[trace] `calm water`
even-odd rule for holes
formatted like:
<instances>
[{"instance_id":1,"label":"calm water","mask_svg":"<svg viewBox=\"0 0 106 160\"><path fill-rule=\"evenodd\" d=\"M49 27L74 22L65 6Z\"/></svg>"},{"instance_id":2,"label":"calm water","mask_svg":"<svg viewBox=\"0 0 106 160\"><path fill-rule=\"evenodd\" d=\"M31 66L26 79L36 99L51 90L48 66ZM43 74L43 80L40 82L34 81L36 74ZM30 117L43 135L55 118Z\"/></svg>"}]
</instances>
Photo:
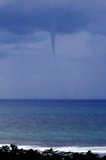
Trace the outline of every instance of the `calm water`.
<instances>
[{"instance_id":1,"label":"calm water","mask_svg":"<svg viewBox=\"0 0 106 160\"><path fill-rule=\"evenodd\" d=\"M56 101L52 100L40 101L42 100L35 101L29 100L31 101L22 100L24 101L19 101L13 100L15 101L0 101L0 144L7 143L12 143L26 145L51 146L106 146L106 101L100 100L102 101L96 100L89 101L85 100L78 101L74 100L73 101L65 100L67 101L61 100Z\"/></svg>"}]
</instances>

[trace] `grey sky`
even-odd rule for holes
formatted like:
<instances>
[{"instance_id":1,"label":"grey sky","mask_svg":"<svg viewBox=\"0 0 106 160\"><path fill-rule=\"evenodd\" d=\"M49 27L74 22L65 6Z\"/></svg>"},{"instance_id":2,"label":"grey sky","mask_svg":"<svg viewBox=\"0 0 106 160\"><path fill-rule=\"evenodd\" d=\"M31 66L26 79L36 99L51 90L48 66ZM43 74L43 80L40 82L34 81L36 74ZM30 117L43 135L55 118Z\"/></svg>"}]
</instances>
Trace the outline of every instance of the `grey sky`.
<instances>
[{"instance_id":1,"label":"grey sky","mask_svg":"<svg viewBox=\"0 0 106 160\"><path fill-rule=\"evenodd\" d=\"M53 0L55 1L49 0L1 0L0 2L0 73L0 98L42 98L59 99L66 98L70 99L77 98L100 98L106 99L106 27L106 0ZM55 44L56 56L56 63L54 63L53 59L51 41L50 35L52 30L55 30L56 34Z\"/></svg>"}]
</instances>

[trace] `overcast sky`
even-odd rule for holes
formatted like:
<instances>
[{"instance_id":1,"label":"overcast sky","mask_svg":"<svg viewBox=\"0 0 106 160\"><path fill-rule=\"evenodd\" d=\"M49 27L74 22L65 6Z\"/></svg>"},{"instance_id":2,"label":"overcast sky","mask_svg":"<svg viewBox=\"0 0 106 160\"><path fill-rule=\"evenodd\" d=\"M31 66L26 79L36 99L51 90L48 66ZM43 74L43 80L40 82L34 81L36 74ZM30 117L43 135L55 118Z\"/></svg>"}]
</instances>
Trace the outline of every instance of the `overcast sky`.
<instances>
[{"instance_id":1,"label":"overcast sky","mask_svg":"<svg viewBox=\"0 0 106 160\"><path fill-rule=\"evenodd\" d=\"M0 99L7 98L13 99L20 98L43 99L41 98L52 99L78 99L82 98L89 99L95 98L104 99L106 98L106 0L0 0ZM55 47L55 62L53 55L53 47ZM51 35L54 35L54 40L53 38L51 42ZM56 44L51 44L53 42Z\"/></svg>"}]
</instances>

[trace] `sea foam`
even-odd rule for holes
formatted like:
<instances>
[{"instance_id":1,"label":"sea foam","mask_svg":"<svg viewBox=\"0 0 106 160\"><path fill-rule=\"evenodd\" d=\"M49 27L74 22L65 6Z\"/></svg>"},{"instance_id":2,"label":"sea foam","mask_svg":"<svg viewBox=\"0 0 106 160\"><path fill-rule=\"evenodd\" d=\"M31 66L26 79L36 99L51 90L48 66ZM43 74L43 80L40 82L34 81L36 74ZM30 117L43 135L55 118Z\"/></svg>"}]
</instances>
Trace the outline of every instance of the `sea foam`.
<instances>
[{"instance_id":1,"label":"sea foam","mask_svg":"<svg viewBox=\"0 0 106 160\"><path fill-rule=\"evenodd\" d=\"M89 151L89 149L92 153L105 154L106 154L106 146L96 146L86 147L72 146L68 146L62 147L64 146L60 147L44 147L40 146L28 145L18 145L18 148L21 149L22 149L22 148L26 150L30 149L42 151L47 150L51 148L55 151L66 152L72 152L85 153ZM10 146L10 144L0 144L0 147L7 145Z\"/></svg>"}]
</instances>

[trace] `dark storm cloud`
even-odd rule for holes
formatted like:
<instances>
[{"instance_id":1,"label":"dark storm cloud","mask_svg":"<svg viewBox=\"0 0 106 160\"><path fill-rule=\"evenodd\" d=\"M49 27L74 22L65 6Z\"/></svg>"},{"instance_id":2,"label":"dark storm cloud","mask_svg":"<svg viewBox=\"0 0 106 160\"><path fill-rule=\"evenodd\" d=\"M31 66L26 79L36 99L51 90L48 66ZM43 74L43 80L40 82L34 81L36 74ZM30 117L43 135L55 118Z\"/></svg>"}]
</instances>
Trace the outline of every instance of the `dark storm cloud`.
<instances>
[{"instance_id":1,"label":"dark storm cloud","mask_svg":"<svg viewBox=\"0 0 106 160\"><path fill-rule=\"evenodd\" d=\"M22 11L22 6L19 5L18 10L16 5L11 6L11 5L4 7L0 10L0 20L1 18L0 24L0 28L11 32L19 35L26 34L30 34L36 31L45 31L50 33L51 34L51 38L52 48L54 59L55 57L55 35L61 33L73 33L81 31L86 29L87 23L88 25L88 20L84 12L82 11L77 10L73 9L71 5L69 6L62 6L56 7L58 6L53 5L53 7L43 7L41 2L40 6L42 6L40 8L35 6L33 9L32 5L30 9L25 6L23 7L26 7L24 11ZM32 7L32 11L31 9Z\"/></svg>"},{"instance_id":2,"label":"dark storm cloud","mask_svg":"<svg viewBox=\"0 0 106 160\"><path fill-rule=\"evenodd\" d=\"M106 25L105 20L106 10L105 12L106 2L103 0L95 0L91 1L85 0L53 0L55 1L48 0L42 1L44 0L20 0L16 1L10 0L9 1L5 0L1 0L0 5L0 28L2 29L8 30L14 33L19 34L26 34L31 33L34 31L43 30L49 32L51 32L52 25L55 23L56 29L55 27L56 33L71 33L78 32L83 30L87 30L96 33L106 33L105 28Z\"/></svg>"},{"instance_id":3,"label":"dark storm cloud","mask_svg":"<svg viewBox=\"0 0 106 160\"><path fill-rule=\"evenodd\" d=\"M106 0L0 0L0 91L1 89L0 96L2 98L74 98L106 98L106 51ZM56 66L53 62L52 50L54 54L56 49ZM51 42L50 39L50 33L51 35ZM52 41L52 47L50 46Z\"/></svg>"},{"instance_id":4,"label":"dark storm cloud","mask_svg":"<svg viewBox=\"0 0 106 160\"><path fill-rule=\"evenodd\" d=\"M20 34L30 33L37 30L43 30L49 32L51 32L52 25L55 23L57 33L71 33L79 31L85 29L88 23L87 18L83 12L79 11L75 11L71 9L71 8L67 10L67 8L65 9L60 8L46 9L40 10L36 9L34 12L29 14L29 15L20 13L16 11L10 10L9 8L5 8L0 11L0 27L15 33Z\"/></svg>"}]
</instances>

